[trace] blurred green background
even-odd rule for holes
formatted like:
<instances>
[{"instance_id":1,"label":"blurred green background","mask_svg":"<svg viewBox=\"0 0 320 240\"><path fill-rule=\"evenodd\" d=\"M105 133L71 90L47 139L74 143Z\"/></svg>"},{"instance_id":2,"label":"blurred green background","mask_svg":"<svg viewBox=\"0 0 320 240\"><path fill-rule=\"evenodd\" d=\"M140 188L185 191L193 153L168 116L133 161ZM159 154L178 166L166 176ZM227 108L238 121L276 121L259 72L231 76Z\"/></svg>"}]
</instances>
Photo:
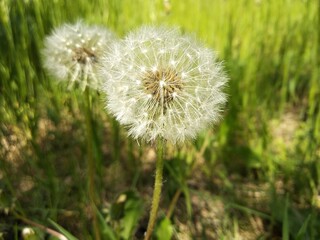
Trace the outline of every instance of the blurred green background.
<instances>
[{"instance_id":1,"label":"blurred green background","mask_svg":"<svg viewBox=\"0 0 320 240\"><path fill-rule=\"evenodd\" d=\"M222 123L203 133L194 141L186 143L182 146L168 146L165 165L163 194L154 239L320 239L320 68L320 1L314 0L155 0L151 1L137 0L0 0L0 239L56 239L57 235L48 233L43 227L81 239L95 239L92 224L94 216L98 216L98 229L101 239L141 239L146 228L155 166L155 153L153 147L143 143L134 141L127 137L126 132L104 109L104 96L91 90L94 154L96 163L95 176L96 194L98 201L96 212L89 211L89 198L87 192L86 125L83 110L85 98L80 90L68 91L65 84L56 84L56 80L49 77L42 68L41 53L44 37L61 24L82 19L85 23L106 26L122 37L131 30L144 24L179 26L183 32L194 34L209 47L217 51L230 78L228 90L229 100ZM21 232L26 227L32 227L34 233L27 236Z\"/></svg>"}]
</instances>

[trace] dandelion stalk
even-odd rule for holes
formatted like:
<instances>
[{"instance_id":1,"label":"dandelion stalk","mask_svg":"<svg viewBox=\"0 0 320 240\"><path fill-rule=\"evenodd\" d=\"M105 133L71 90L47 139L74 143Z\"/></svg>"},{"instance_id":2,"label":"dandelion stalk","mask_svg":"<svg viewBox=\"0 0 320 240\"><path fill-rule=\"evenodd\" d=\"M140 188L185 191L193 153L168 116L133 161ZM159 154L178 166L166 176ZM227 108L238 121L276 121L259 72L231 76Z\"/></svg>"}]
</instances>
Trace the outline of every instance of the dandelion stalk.
<instances>
[{"instance_id":1,"label":"dandelion stalk","mask_svg":"<svg viewBox=\"0 0 320 240\"><path fill-rule=\"evenodd\" d=\"M130 135L136 139L143 139L149 142L157 142L157 158L155 182L150 218L145 238L150 239L156 219L161 193L164 146L167 141L173 144L182 143L186 140L195 138L198 133L220 120L223 107L227 100L226 95L223 91L228 79L224 73L222 63L218 62L216 54L191 37L182 35L178 30L162 27L143 27L127 35L125 39L113 43L110 47L108 53L101 58L101 67L100 76L104 81L103 89L107 95L107 108L121 124L128 126Z\"/></svg>"},{"instance_id":2,"label":"dandelion stalk","mask_svg":"<svg viewBox=\"0 0 320 240\"><path fill-rule=\"evenodd\" d=\"M87 151L88 181L88 192L90 204L90 207L93 218L93 225L95 237L95 239L99 240L100 238L99 228L98 226L97 217L95 213L96 206L98 202L98 199L96 194L95 181L95 162L93 148L93 134L92 115L91 117L92 111L92 105L90 93L88 88L86 88L85 91L85 111L86 120L87 142Z\"/></svg>"},{"instance_id":3,"label":"dandelion stalk","mask_svg":"<svg viewBox=\"0 0 320 240\"><path fill-rule=\"evenodd\" d=\"M161 196L163 173L164 157L165 141L163 138L159 138L157 144L157 153L156 172L154 186L150 215L147 229L145 237L145 240L149 240L151 237L156 220L157 216L158 209Z\"/></svg>"},{"instance_id":4,"label":"dandelion stalk","mask_svg":"<svg viewBox=\"0 0 320 240\"><path fill-rule=\"evenodd\" d=\"M92 103L89 88L97 90L101 88L101 82L97 77L97 67L101 56L105 51L108 46L115 38L112 32L102 27L96 26L89 26L80 21L74 24L65 24L55 29L52 34L46 37L43 52L44 66L53 77L60 81L66 81L70 90L75 86L79 87L84 91L85 105L85 111L87 138L87 145L88 191L91 213L93 217L93 227L95 239L100 240L99 228L96 213L96 207L99 203L99 198L97 197L95 181L95 169L96 160L95 155L97 152L95 148L97 145L96 135L94 135L92 120Z\"/></svg>"}]
</instances>

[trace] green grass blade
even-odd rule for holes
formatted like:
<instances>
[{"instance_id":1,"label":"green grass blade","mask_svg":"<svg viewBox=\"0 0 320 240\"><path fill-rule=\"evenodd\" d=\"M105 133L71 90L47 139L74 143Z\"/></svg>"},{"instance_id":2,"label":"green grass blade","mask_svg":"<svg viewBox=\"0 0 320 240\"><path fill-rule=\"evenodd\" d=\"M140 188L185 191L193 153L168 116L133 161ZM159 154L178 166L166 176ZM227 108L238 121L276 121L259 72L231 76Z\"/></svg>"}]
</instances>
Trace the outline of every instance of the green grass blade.
<instances>
[{"instance_id":1,"label":"green grass blade","mask_svg":"<svg viewBox=\"0 0 320 240\"><path fill-rule=\"evenodd\" d=\"M308 216L299 230L299 231L295 239L296 240L301 240L305 239L307 231L307 228L309 224L312 214L309 214Z\"/></svg>"},{"instance_id":2,"label":"green grass blade","mask_svg":"<svg viewBox=\"0 0 320 240\"><path fill-rule=\"evenodd\" d=\"M67 239L70 240L79 240L74 236L61 226L52 220L50 219L47 220L58 230L63 234L64 234Z\"/></svg>"},{"instance_id":3,"label":"green grass blade","mask_svg":"<svg viewBox=\"0 0 320 240\"><path fill-rule=\"evenodd\" d=\"M270 216L267 214L260 211L254 210L256 209L251 209L251 208L240 205L235 203L233 203L229 204L229 207L234 208L235 208L244 212L248 214L250 214L255 215L268 220L271 220L271 216Z\"/></svg>"},{"instance_id":4,"label":"green grass blade","mask_svg":"<svg viewBox=\"0 0 320 240\"><path fill-rule=\"evenodd\" d=\"M113 240L117 240L116 236L113 230L106 222L104 218L101 213L100 213L98 209L96 209L96 214L97 212L98 219L101 229L101 233L105 240L106 239Z\"/></svg>"},{"instance_id":5,"label":"green grass blade","mask_svg":"<svg viewBox=\"0 0 320 240\"><path fill-rule=\"evenodd\" d=\"M282 229L282 239L285 240L289 240L289 227L288 210L288 202L289 200L287 195L286 198L284 210L283 216Z\"/></svg>"}]
</instances>

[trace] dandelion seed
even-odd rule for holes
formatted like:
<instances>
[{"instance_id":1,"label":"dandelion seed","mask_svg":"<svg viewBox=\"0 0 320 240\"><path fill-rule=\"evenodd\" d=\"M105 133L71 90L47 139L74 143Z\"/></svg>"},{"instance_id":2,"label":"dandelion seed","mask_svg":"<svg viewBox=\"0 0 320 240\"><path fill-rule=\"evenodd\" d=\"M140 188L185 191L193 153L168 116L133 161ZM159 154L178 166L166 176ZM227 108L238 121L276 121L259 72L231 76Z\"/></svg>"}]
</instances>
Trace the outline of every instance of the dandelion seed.
<instances>
[{"instance_id":1,"label":"dandelion seed","mask_svg":"<svg viewBox=\"0 0 320 240\"><path fill-rule=\"evenodd\" d=\"M97 64L100 60L101 55L115 38L111 32L102 27L86 25L80 21L72 25L65 24L55 29L52 34L45 39L45 46L43 51L44 61L44 66L48 71L52 75L59 80L68 82L68 88L72 88L76 82L79 85L83 91L87 86L99 90L101 83L97 77Z\"/></svg>"},{"instance_id":2,"label":"dandelion seed","mask_svg":"<svg viewBox=\"0 0 320 240\"><path fill-rule=\"evenodd\" d=\"M222 108L226 101L226 94L222 91L227 82L227 78L223 71L223 65L217 61L215 53L209 49L204 47L191 37L181 35L177 29L149 27L143 27L131 33L123 40L113 44L108 54L102 57L100 75L104 80L104 90L107 94L107 107L115 116L119 122L129 127L129 134L136 138L142 138L148 141L153 141L160 137L173 143L182 142L187 139L194 138L199 132L220 119ZM114 59L117 59L117 64L114 64Z\"/></svg>"}]
</instances>

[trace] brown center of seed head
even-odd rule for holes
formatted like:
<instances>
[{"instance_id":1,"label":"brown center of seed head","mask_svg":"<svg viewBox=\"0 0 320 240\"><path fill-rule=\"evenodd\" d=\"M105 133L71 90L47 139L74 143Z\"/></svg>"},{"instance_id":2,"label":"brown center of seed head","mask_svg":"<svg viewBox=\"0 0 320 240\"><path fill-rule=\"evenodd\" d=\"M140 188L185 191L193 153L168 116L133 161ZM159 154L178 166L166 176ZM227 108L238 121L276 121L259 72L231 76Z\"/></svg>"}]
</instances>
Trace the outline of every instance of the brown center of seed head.
<instances>
[{"instance_id":1,"label":"brown center of seed head","mask_svg":"<svg viewBox=\"0 0 320 240\"><path fill-rule=\"evenodd\" d=\"M94 62L96 61L96 56L94 52L84 47L80 47L73 50L74 54L72 58L75 62L76 61L81 64L85 64L90 60Z\"/></svg>"},{"instance_id":2,"label":"brown center of seed head","mask_svg":"<svg viewBox=\"0 0 320 240\"><path fill-rule=\"evenodd\" d=\"M155 71L147 71L144 75L142 79L143 84L145 92L152 95L153 99L157 101L160 104L166 105L172 102L176 94L181 90L183 86L181 78L175 70L170 68L165 69L159 69Z\"/></svg>"}]
</instances>

